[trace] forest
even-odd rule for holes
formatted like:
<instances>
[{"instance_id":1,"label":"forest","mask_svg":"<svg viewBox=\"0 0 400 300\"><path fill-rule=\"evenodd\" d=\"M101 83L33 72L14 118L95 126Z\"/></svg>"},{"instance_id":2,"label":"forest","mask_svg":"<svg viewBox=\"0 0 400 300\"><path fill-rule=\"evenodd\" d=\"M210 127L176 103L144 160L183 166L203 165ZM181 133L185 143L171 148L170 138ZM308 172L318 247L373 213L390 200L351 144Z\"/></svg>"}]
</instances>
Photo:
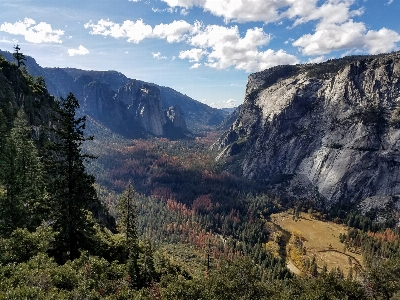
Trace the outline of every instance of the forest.
<instances>
[{"instance_id":1,"label":"forest","mask_svg":"<svg viewBox=\"0 0 400 300\"><path fill-rule=\"evenodd\" d=\"M400 299L400 267L399 230L392 215L383 222L375 222L374 215L363 215L351 206L340 204L328 210L321 206L318 199L296 199L272 189L267 184L247 181L214 160L215 154L210 147L222 132L209 129L194 139L173 141L162 138L129 140L112 133L92 118L79 114L79 100L71 93L57 100L49 94L43 78L30 75L25 67L23 54L16 49L14 56L17 63L10 63L0 57L0 299L374 299ZM301 245L302 238L292 233L291 240L278 237L286 232L271 226L270 215L288 211L297 221L306 213L322 221L345 225L348 230L339 236L344 248L362 254L362 267L346 275L340 267L329 269L306 256ZM294 254L302 274L296 275L287 268L286 259Z\"/></svg>"}]
</instances>

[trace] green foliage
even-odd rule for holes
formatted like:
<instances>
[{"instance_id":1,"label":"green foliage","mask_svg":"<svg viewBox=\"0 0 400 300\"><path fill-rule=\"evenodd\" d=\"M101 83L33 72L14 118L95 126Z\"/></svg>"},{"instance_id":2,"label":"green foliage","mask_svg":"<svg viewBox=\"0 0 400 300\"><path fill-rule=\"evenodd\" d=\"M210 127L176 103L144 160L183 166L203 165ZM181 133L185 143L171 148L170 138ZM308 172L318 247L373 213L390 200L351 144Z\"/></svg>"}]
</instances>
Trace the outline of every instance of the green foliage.
<instances>
[{"instance_id":1,"label":"green foliage","mask_svg":"<svg viewBox=\"0 0 400 300\"><path fill-rule=\"evenodd\" d=\"M91 137L85 138L83 132L85 128L85 117L76 118L76 110L80 106L74 95L70 93L66 99L61 98L58 104L57 113L54 120L55 126L52 131L53 135L52 140L48 146L48 152L46 156L46 161L47 189L50 194L51 218L54 222L54 228L60 233L57 237L57 257L62 261L68 259L73 259L79 257L79 249L88 249L88 245L89 241L94 234L93 225L87 215L87 211L90 210L91 205L97 204L98 200L93 186L94 182L94 177L88 174L85 169L84 162L87 159L93 157L81 153L81 146L84 141L92 139Z\"/></svg>"},{"instance_id":2,"label":"green foliage","mask_svg":"<svg viewBox=\"0 0 400 300\"><path fill-rule=\"evenodd\" d=\"M365 279L367 290L371 295L375 299L391 299L395 293L400 292L400 257L395 259L386 259L382 260L378 259L373 262L368 271L365 275Z\"/></svg>"},{"instance_id":3,"label":"green foliage","mask_svg":"<svg viewBox=\"0 0 400 300\"><path fill-rule=\"evenodd\" d=\"M0 264L17 263L26 262L34 256L41 252L45 253L53 248L56 234L50 226L44 224L36 228L35 232L30 232L25 228L19 228L13 231L10 237L0 239Z\"/></svg>"},{"instance_id":4,"label":"green foliage","mask_svg":"<svg viewBox=\"0 0 400 300\"><path fill-rule=\"evenodd\" d=\"M2 171L0 175L0 181L3 185L6 191L6 195L0 203L0 212L2 217L0 220L0 233L4 235L8 235L17 227L33 229L39 225L45 211L45 201L46 199L44 187L42 166L38 157L38 152L31 137L31 130L28 124L26 115L24 111L20 109L15 120L9 136L5 139L5 144L2 150L0 164Z\"/></svg>"}]
</instances>

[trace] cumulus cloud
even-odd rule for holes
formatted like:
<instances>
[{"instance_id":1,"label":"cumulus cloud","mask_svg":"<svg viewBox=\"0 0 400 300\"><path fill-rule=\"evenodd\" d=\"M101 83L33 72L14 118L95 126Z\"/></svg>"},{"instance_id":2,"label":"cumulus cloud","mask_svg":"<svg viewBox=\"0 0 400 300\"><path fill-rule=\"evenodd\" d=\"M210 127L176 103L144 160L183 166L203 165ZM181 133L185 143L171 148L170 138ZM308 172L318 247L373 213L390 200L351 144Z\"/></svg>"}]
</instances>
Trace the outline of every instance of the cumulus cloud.
<instances>
[{"instance_id":1,"label":"cumulus cloud","mask_svg":"<svg viewBox=\"0 0 400 300\"><path fill-rule=\"evenodd\" d=\"M149 25L144 24L142 20L133 21L127 20L120 24L114 23L113 21L100 19L97 23L89 22L83 26L91 29L90 33L117 38L127 38L128 41L138 43L146 38L158 38L167 40L169 43L180 42L185 42L194 48L182 51L178 54L180 59L187 59L192 63L196 63L191 68L196 68L202 64L215 69L227 69L231 67L248 72L259 71L280 64L293 64L299 62L296 57L282 50L274 51L270 49L262 51L260 49L268 45L271 39L270 35L265 33L263 28L256 27L248 29L243 36L239 33L239 26L230 26L210 25L204 26L201 22L196 21L192 24L182 20L177 20L167 24L160 24L155 26L154 29ZM163 59L158 53L153 53L154 58Z\"/></svg>"},{"instance_id":2,"label":"cumulus cloud","mask_svg":"<svg viewBox=\"0 0 400 300\"><path fill-rule=\"evenodd\" d=\"M332 24L321 23L317 25L316 29L314 34L308 34L304 35L297 40L293 42L293 46L300 47L303 54L308 55L319 55L326 54L335 50L344 50L363 49L369 53L374 54L382 52L389 52L396 49L396 42L400 42L400 35L394 31L384 28L378 31L371 30L367 31L364 23L356 22L350 20L341 24L332 23Z\"/></svg>"},{"instance_id":3,"label":"cumulus cloud","mask_svg":"<svg viewBox=\"0 0 400 300\"><path fill-rule=\"evenodd\" d=\"M84 47L85 46L80 45L77 49L68 49L68 51L67 51L69 55L70 56L81 55L85 55L89 54L89 50Z\"/></svg>"},{"instance_id":4,"label":"cumulus cloud","mask_svg":"<svg viewBox=\"0 0 400 300\"><path fill-rule=\"evenodd\" d=\"M161 23L161 24L155 26L153 30L153 34L157 37L165 39L170 43L184 41L187 37L187 33L193 30L193 29L192 25L191 25L185 21L181 20L177 21L176 20L169 24L165 24Z\"/></svg>"},{"instance_id":5,"label":"cumulus cloud","mask_svg":"<svg viewBox=\"0 0 400 300\"><path fill-rule=\"evenodd\" d=\"M224 18L225 22L238 22L261 21L266 23L273 22L278 23L285 19L294 21L292 27L315 20L317 24L313 33L306 34L294 41L292 45L299 47L304 55L322 55L337 50L347 50L362 49L370 53L388 52L397 49L396 43L399 42L399 34L392 30L385 28L378 30L367 30L364 23L352 21L363 14L365 9L361 6L353 10L356 0L308 0L302 1L292 0L186 0L162 0L172 9L180 8L187 10L195 6L207 11L216 16ZM191 44L201 47L210 47L214 50L210 55L211 60L209 65L216 67L226 65L216 63L213 59L218 58L218 52L224 51L229 53L229 37L233 40L237 39L234 27L228 28L215 26L206 28L203 32L190 38ZM222 32L223 41L217 46L213 39L218 39L218 31ZM258 58L262 57L260 52L254 52ZM385 4L390 5L394 0L388 0ZM263 39L260 44L265 44ZM215 32L215 35L208 31Z\"/></svg>"},{"instance_id":6,"label":"cumulus cloud","mask_svg":"<svg viewBox=\"0 0 400 300\"><path fill-rule=\"evenodd\" d=\"M295 0L262 0L258 1L250 0L244 0L240 1L234 0L223 0L219 1L211 0L162 0L165 2L171 7L182 7L186 9L196 6L200 7L213 14L224 18L226 22L233 21L243 22L254 21L273 22L280 19L280 10L290 5Z\"/></svg>"},{"instance_id":7,"label":"cumulus cloud","mask_svg":"<svg viewBox=\"0 0 400 300\"><path fill-rule=\"evenodd\" d=\"M363 8L356 10L351 10L351 6L354 2L354 0L329 0L324 3L318 7L317 5L317 1L313 0L304 2L300 1L294 2L286 12L281 16L285 16L295 20L293 25L296 26L300 24L315 20L319 20L319 24L339 24L344 22L348 20L352 17L362 15L364 11L363 12Z\"/></svg>"},{"instance_id":8,"label":"cumulus cloud","mask_svg":"<svg viewBox=\"0 0 400 300\"><path fill-rule=\"evenodd\" d=\"M144 39L152 36L152 27L144 23L142 19L136 21L126 20L122 24L114 23L113 21L101 19L96 24L91 21L83 25L86 29L91 28L90 34L97 35L110 36L116 38L127 38L128 42L138 43Z\"/></svg>"},{"instance_id":9,"label":"cumulus cloud","mask_svg":"<svg viewBox=\"0 0 400 300\"><path fill-rule=\"evenodd\" d=\"M323 55L321 56L320 56L313 58L308 59L308 63L320 63L325 61L326 59L324 55Z\"/></svg>"},{"instance_id":10,"label":"cumulus cloud","mask_svg":"<svg viewBox=\"0 0 400 300\"><path fill-rule=\"evenodd\" d=\"M213 0L162 0L172 8L179 7L187 9L196 6L200 7L214 15L224 18L225 22L235 21L239 22L260 21L268 23L272 22L276 22L286 18L293 19L295 25L313 20L324 19L339 20L342 22L348 19L349 16L360 14L363 10L355 11L350 11L350 7L356 0L328 0L318 7L319 0L307 0L303 1L295 0L222 0L217 1Z\"/></svg>"},{"instance_id":11,"label":"cumulus cloud","mask_svg":"<svg viewBox=\"0 0 400 300\"><path fill-rule=\"evenodd\" d=\"M280 64L293 64L298 62L296 57L287 53L284 50L274 51L270 49L260 52L259 47L266 46L272 38L264 32L262 28L256 28L248 29L244 37L240 37L238 26L227 27L215 25L208 25L189 38L188 43L199 48L196 49L203 49L203 52L193 49L188 51L181 52L180 58L187 58L193 60L195 53L199 53L206 54L207 58L206 66L217 69L226 69L231 67L248 72L258 71Z\"/></svg>"},{"instance_id":12,"label":"cumulus cloud","mask_svg":"<svg viewBox=\"0 0 400 300\"><path fill-rule=\"evenodd\" d=\"M365 45L368 49L370 54L375 54L389 52L393 50L398 49L396 43L400 41L400 35L395 31L383 28L378 31L369 30L365 36Z\"/></svg>"},{"instance_id":13,"label":"cumulus cloud","mask_svg":"<svg viewBox=\"0 0 400 300\"><path fill-rule=\"evenodd\" d=\"M207 53L202 49L200 48L193 48L193 49L182 51L179 54L179 58L182 59L189 59L190 62L199 62L203 56L203 55Z\"/></svg>"},{"instance_id":14,"label":"cumulus cloud","mask_svg":"<svg viewBox=\"0 0 400 300\"><path fill-rule=\"evenodd\" d=\"M45 22L41 22L36 25L36 23L33 19L29 18L25 18L24 21L18 21L12 24L6 22L0 25L0 31L6 32L10 34L16 35L20 35L24 36L25 40L29 42L36 43L62 43L61 38L64 34L64 30L56 30L52 29L51 25Z\"/></svg>"}]
</instances>

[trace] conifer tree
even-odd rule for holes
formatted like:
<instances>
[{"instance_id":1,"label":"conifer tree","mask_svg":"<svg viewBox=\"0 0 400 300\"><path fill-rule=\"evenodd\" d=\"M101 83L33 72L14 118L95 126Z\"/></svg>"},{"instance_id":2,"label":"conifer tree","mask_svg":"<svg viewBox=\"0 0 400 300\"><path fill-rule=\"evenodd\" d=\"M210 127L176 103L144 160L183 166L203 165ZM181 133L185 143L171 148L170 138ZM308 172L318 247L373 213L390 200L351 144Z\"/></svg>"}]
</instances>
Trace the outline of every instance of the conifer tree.
<instances>
[{"instance_id":1,"label":"conifer tree","mask_svg":"<svg viewBox=\"0 0 400 300\"><path fill-rule=\"evenodd\" d=\"M76 118L76 111L79 107L78 101L71 92L66 99L61 98L59 102L56 111L55 122L51 131L50 142L47 148L48 152L46 159L47 181L51 199L51 216L54 229L60 233L57 235L56 258L62 261L79 257L79 249L85 249L90 250L90 244L92 236L94 233L92 224L88 215L91 205L98 202L96 192L93 185L95 180L94 177L88 174L85 169L84 163L86 159L95 158L81 152L81 147L84 141L93 139L93 137L85 137L84 133L86 117L82 117Z\"/></svg>"},{"instance_id":2,"label":"conifer tree","mask_svg":"<svg viewBox=\"0 0 400 300\"><path fill-rule=\"evenodd\" d=\"M19 227L24 228L33 229L39 226L44 212L45 202L45 197L42 168L41 164L38 157L38 152L34 143L31 137L31 129L28 123L26 115L22 107L18 112L9 136L4 138L5 145L2 150L0 164L2 171L0 175L6 194L1 201L0 206L0 211L1 219L0 228L3 235L8 235L15 229Z\"/></svg>"},{"instance_id":3,"label":"conifer tree","mask_svg":"<svg viewBox=\"0 0 400 300\"><path fill-rule=\"evenodd\" d=\"M138 261L139 255L138 243L137 220L137 211L136 204L134 198L135 192L131 183L129 183L127 187L119 199L117 207L118 215L118 223L119 231L125 235L126 246L127 252L127 265L128 273L131 278L131 284L133 287L137 287L139 282L139 272Z\"/></svg>"},{"instance_id":4,"label":"conifer tree","mask_svg":"<svg viewBox=\"0 0 400 300\"><path fill-rule=\"evenodd\" d=\"M24 54L19 51L21 50L18 44L15 46L14 47L14 51L13 56L17 62L17 66L19 69L22 65L26 66L25 65L26 58Z\"/></svg>"}]
</instances>

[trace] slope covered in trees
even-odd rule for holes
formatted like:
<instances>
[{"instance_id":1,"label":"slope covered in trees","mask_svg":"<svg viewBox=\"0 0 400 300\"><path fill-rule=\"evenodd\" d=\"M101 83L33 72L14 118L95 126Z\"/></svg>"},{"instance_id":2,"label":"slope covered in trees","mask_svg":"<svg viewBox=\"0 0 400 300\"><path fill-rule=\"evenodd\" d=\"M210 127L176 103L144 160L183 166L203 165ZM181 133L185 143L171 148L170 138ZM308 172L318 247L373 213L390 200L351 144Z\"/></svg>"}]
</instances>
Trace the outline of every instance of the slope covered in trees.
<instances>
[{"instance_id":1,"label":"slope covered in trees","mask_svg":"<svg viewBox=\"0 0 400 300\"><path fill-rule=\"evenodd\" d=\"M0 223L0 296L6 299L281 299L389 299L399 291L398 232L394 230L383 233L371 225L374 231L354 229L341 238L347 247L360 249L366 255L367 267L357 278L344 278L340 270L318 270L309 277L296 277L286 267L284 257L275 256L265 245L274 237L266 221L272 213L296 206L297 210L307 210L313 201L294 202L287 196L268 193L265 186L254 185L218 168L208 147L218 138L213 133L193 141L169 141L165 139L139 140L125 140L104 130L94 120L75 116L79 102L71 93L60 99L54 99L48 93L42 79L33 77L16 65L11 64L0 58L0 128L1 132ZM335 214L327 214L324 218L337 218L338 223L346 220L339 208ZM87 141L86 124L92 134L96 129L99 134L94 141ZM107 206L116 220L116 226L103 207ZM360 219L360 215L353 215L352 223ZM96 154L98 159L85 160Z\"/></svg>"}]
</instances>

